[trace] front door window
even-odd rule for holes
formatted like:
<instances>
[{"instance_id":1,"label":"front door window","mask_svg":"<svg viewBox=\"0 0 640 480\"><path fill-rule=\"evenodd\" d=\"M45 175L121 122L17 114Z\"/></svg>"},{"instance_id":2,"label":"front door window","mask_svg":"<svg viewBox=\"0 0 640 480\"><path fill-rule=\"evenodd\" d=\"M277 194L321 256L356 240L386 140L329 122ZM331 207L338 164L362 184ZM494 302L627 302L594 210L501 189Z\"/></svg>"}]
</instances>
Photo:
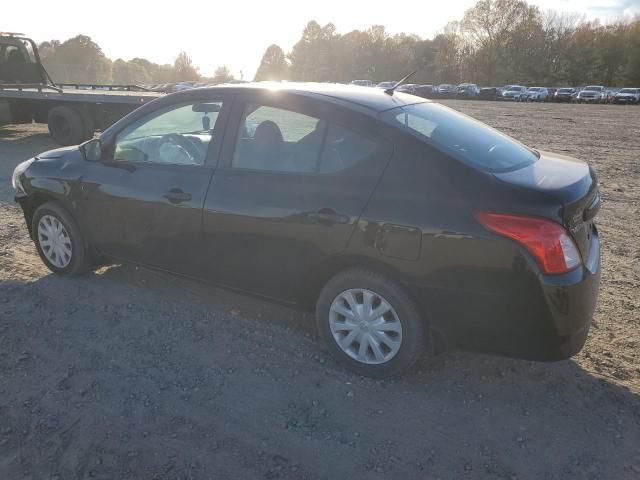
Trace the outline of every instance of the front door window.
<instances>
[{"instance_id":1,"label":"front door window","mask_svg":"<svg viewBox=\"0 0 640 480\"><path fill-rule=\"evenodd\" d=\"M114 160L123 162L168 164L181 165L204 165L207 151L211 141L215 124L222 106L222 102L197 102L168 107L152 114L134 123L118 134L115 144Z\"/></svg>"}]
</instances>

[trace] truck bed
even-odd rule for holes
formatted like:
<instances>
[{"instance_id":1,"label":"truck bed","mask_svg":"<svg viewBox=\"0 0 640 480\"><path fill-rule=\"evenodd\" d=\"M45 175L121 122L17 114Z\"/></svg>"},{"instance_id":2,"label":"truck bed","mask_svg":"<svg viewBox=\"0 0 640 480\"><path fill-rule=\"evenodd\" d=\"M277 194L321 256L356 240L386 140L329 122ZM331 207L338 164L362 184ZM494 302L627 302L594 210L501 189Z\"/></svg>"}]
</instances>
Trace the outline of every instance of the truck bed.
<instances>
[{"instance_id":1,"label":"truck bed","mask_svg":"<svg viewBox=\"0 0 640 480\"><path fill-rule=\"evenodd\" d=\"M35 88L12 88L6 87L0 89L0 99L15 99L60 102L69 102L92 103L141 105L164 95L164 94L157 92L123 91L113 90L89 89L63 88L61 92Z\"/></svg>"}]
</instances>

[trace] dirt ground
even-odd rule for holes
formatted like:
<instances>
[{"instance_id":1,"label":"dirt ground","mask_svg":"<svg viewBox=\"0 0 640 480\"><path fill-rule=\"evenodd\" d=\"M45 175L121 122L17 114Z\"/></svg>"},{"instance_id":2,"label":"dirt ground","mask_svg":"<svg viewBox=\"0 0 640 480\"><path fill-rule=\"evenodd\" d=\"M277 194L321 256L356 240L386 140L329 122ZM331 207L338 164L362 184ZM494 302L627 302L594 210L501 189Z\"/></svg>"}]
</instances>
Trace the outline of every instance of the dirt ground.
<instances>
[{"instance_id":1,"label":"dirt ground","mask_svg":"<svg viewBox=\"0 0 640 480\"><path fill-rule=\"evenodd\" d=\"M5 479L342 479L640 479L640 107L540 104L511 104L451 101L446 103L484 121L537 148L569 154L589 161L598 172L604 201L598 221L603 245L603 275L599 304L587 345L574 359L556 363L536 363L465 352L447 352L400 380L378 381L353 375L336 365L317 342L310 315L263 301L129 265L116 265L78 279L56 278L43 266L29 240L19 209L12 203L10 177L15 164L53 146L42 126L11 126L0 128L0 478Z\"/></svg>"}]
</instances>

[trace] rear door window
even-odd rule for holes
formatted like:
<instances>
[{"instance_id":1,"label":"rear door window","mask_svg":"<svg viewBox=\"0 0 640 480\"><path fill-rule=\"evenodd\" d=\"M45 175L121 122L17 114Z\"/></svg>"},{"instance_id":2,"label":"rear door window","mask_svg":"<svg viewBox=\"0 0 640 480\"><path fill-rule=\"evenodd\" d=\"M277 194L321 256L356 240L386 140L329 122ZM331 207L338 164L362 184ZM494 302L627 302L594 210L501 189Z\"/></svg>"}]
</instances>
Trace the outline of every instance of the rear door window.
<instances>
[{"instance_id":1,"label":"rear door window","mask_svg":"<svg viewBox=\"0 0 640 480\"><path fill-rule=\"evenodd\" d=\"M246 106L239 128L232 163L232 168L286 173L325 174L338 172L349 168L377 152L381 147L380 142L349 129L323 119L290 110L251 103Z\"/></svg>"},{"instance_id":2,"label":"rear door window","mask_svg":"<svg viewBox=\"0 0 640 480\"><path fill-rule=\"evenodd\" d=\"M518 169L536 161L538 157L536 153L515 140L472 118L441 105L428 102L395 108L382 114L384 120L418 137L427 143L449 155L481 170L492 172L501 172Z\"/></svg>"}]
</instances>

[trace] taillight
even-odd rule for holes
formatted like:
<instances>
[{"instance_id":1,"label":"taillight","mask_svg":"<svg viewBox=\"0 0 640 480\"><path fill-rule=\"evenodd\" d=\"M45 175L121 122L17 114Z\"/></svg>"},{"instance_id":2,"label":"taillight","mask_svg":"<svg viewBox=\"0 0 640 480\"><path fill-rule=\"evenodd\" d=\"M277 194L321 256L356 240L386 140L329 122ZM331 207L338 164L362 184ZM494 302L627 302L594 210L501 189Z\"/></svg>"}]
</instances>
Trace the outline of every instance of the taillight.
<instances>
[{"instance_id":1,"label":"taillight","mask_svg":"<svg viewBox=\"0 0 640 480\"><path fill-rule=\"evenodd\" d=\"M567 272L581 265L581 256L572 237L563 226L552 221L538 217L484 212L477 212L476 217L485 228L498 234L515 240L525 248L534 258L545 274L559 274Z\"/></svg>"}]
</instances>

